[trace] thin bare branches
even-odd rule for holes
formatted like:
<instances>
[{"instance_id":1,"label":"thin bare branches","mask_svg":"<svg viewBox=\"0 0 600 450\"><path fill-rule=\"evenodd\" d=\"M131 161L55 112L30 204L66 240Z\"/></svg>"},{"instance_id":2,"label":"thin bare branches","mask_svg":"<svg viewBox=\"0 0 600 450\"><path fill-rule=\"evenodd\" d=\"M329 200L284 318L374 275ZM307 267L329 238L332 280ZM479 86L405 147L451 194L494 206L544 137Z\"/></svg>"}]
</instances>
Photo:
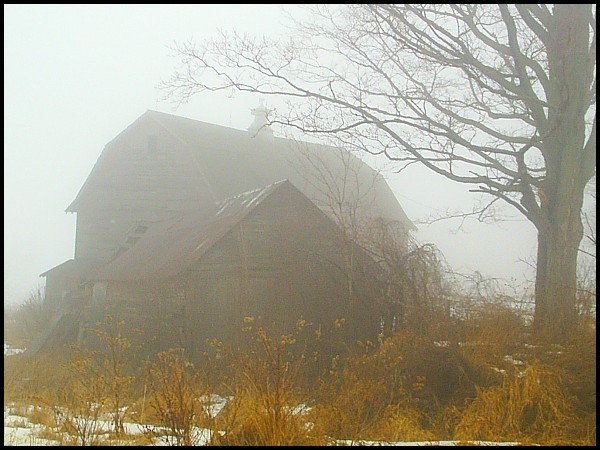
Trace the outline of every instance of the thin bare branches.
<instances>
[{"instance_id":1,"label":"thin bare branches","mask_svg":"<svg viewBox=\"0 0 600 450\"><path fill-rule=\"evenodd\" d=\"M313 20L299 22L291 37L277 41L257 40L234 34L178 49L185 68L162 86L175 98L185 99L201 91L235 90L289 98L288 110L279 109L269 121L310 134L331 135L347 148L384 156L401 168L417 163L450 180L472 186L471 192L485 193L490 200L489 208L500 200L529 219L538 230L539 247L536 295L548 303L539 312L549 320L536 320L542 328L565 330L572 326L577 249L583 237L581 214L585 187L596 172L596 111L596 9L591 4L423 4L355 4L347 5L313 5Z\"/></svg>"},{"instance_id":2,"label":"thin bare branches","mask_svg":"<svg viewBox=\"0 0 600 450\"><path fill-rule=\"evenodd\" d=\"M436 5L421 7L414 5L351 5L347 10L317 7L322 23L301 24L297 41L277 43L224 32L217 40L196 44L192 42L173 48L183 59L185 68L162 85L168 96L184 100L201 91L237 90L265 95L280 95L305 101L286 113L280 112L270 121L310 133L334 135L352 146L385 155L394 161L417 162L454 181L478 185L479 190L503 199L539 224L539 201L535 187L545 178L545 142L534 137L549 133L545 110L550 89L546 63L542 50L553 15L545 6L525 5L509 6L463 5ZM533 152L529 157L514 144L526 145ZM519 193L523 198L517 200L507 193ZM362 146L361 141L376 144Z\"/></svg>"}]
</instances>

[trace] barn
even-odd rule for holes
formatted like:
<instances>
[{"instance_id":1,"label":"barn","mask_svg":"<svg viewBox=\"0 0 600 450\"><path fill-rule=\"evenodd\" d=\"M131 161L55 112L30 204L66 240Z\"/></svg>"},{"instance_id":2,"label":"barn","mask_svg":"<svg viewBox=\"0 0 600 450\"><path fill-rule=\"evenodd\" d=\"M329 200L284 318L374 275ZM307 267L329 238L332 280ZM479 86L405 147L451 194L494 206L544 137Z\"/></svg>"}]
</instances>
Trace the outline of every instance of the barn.
<instances>
[{"instance_id":1,"label":"barn","mask_svg":"<svg viewBox=\"0 0 600 450\"><path fill-rule=\"evenodd\" d=\"M207 339L233 340L249 316L280 333L291 329L300 318L325 330L341 317L347 321L348 339L364 338L376 334L382 317L375 262L349 237L349 225L383 220L408 234L414 228L382 176L348 152L338 148L276 137L266 125L266 109L253 109L255 120L248 130L238 130L149 110L106 145L82 188L66 212L77 214L75 257L41 274L46 278L45 306L51 319L48 328L32 351L51 347L52 343L86 341L85 328L110 312L153 339L148 351L171 347L201 348Z\"/></svg>"}]
</instances>

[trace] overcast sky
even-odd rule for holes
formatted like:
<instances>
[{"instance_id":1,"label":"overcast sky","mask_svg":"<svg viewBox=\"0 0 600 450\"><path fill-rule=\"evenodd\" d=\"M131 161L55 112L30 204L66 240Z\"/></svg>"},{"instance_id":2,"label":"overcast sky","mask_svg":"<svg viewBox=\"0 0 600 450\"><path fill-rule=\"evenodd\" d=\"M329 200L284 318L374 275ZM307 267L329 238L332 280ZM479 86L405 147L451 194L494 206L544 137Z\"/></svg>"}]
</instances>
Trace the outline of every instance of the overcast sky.
<instances>
[{"instance_id":1,"label":"overcast sky","mask_svg":"<svg viewBox=\"0 0 600 450\"><path fill-rule=\"evenodd\" d=\"M193 37L197 40L214 34L217 29L245 31L258 34L284 32L285 17L278 5L4 5L4 284L5 302L21 301L42 279L38 275L74 256L75 215L63 212L77 194L105 145L148 109L156 110L244 130L251 124L250 108L258 106L258 98L240 93L229 99L221 94L197 95L191 102L176 109L173 104L160 100L162 94L156 87L160 80L168 78L177 64L167 46ZM536 234L532 225L515 214L513 221L492 225L469 222L461 232L455 233L459 221L453 220L428 225L418 224L417 239L436 243L454 269L465 272L477 270L490 277L497 277L519 284L534 278L530 265L535 258ZM465 186L456 185L416 167L400 174L385 171L389 184L410 218L417 222L432 214L458 208L468 209L474 199ZM284 8L301 17L295 6L289 5Z\"/></svg>"}]
</instances>

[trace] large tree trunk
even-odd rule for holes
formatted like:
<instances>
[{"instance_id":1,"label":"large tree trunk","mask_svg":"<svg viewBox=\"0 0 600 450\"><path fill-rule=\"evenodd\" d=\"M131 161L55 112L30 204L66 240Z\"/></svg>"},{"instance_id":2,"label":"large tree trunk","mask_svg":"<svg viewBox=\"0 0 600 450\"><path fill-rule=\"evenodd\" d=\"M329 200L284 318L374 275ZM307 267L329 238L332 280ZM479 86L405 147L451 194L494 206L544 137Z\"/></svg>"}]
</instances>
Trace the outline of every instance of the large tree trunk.
<instances>
[{"instance_id":1,"label":"large tree trunk","mask_svg":"<svg viewBox=\"0 0 600 450\"><path fill-rule=\"evenodd\" d=\"M535 292L536 304L534 319L535 334L540 339L559 342L569 336L577 324L576 306L577 280L576 274L578 247L583 235L583 230L580 218L565 226L552 226L547 230L538 232L538 249Z\"/></svg>"},{"instance_id":2,"label":"large tree trunk","mask_svg":"<svg viewBox=\"0 0 600 450\"><path fill-rule=\"evenodd\" d=\"M544 144L543 154L547 165L546 178L540 192L540 219L536 224L538 231L538 250L536 284L536 307L534 319L534 327L538 337L561 341L570 335L576 324L577 254L583 235L581 216L585 186L596 170L585 153L585 113L588 107L588 95L591 77L589 53L588 10L591 5L565 4L555 6L552 26L549 31L548 50L550 93L548 100L548 127L539 131Z\"/></svg>"}]
</instances>

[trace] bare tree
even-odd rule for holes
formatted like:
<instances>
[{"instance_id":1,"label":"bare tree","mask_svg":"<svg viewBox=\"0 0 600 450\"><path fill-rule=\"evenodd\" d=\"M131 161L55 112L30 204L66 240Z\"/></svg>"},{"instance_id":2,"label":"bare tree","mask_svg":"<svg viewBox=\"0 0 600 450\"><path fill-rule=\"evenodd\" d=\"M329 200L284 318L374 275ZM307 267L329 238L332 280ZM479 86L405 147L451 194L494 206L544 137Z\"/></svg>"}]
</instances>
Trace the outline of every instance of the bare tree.
<instances>
[{"instance_id":1,"label":"bare tree","mask_svg":"<svg viewBox=\"0 0 600 450\"><path fill-rule=\"evenodd\" d=\"M356 283L371 283L367 292L361 292L363 305L369 304L371 308L380 307L380 331L393 332L401 328L409 327L420 332L425 332L430 324L440 319L440 311L448 317L449 311L447 292L444 286L448 273L438 249L432 244L420 244L409 238L409 224L382 218L379 211L373 207L377 202L375 186L382 174L366 165L355 155L343 148L327 147L326 150L297 140L294 147L295 158L290 162L295 168L298 175L316 193L313 202L330 215L338 226L339 252L344 262L340 266L329 259L327 260L346 277L348 301L354 300ZM374 263L379 270L371 270Z\"/></svg>"},{"instance_id":2,"label":"bare tree","mask_svg":"<svg viewBox=\"0 0 600 450\"><path fill-rule=\"evenodd\" d=\"M32 289L27 299L20 304L14 306L14 310L9 312L8 318L6 314L6 304L5 307L5 337L9 337L13 345L30 346L40 336L48 322L48 316L44 306L44 290L43 286L39 285Z\"/></svg>"},{"instance_id":3,"label":"bare tree","mask_svg":"<svg viewBox=\"0 0 600 450\"><path fill-rule=\"evenodd\" d=\"M315 6L311 22L297 23L293 35L287 40L254 40L247 36L222 34L214 40L183 44L176 48L184 67L162 86L170 97L182 102L203 91L236 90L288 97L288 110L270 115L270 120L308 133L335 135L347 147L384 155L402 167L416 162L451 180L474 185L473 191L490 195L492 203L502 200L523 214L538 230L535 326L538 335L562 339L575 327L576 274L578 250L584 233L581 215L585 186L595 173L596 117L596 9L592 4L464 5L373 5Z\"/></svg>"},{"instance_id":4,"label":"bare tree","mask_svg":"<svg viewBox=\"0 0 600 450\"><path fill-rule=\"evenodd\" d=\"M370 231L374 217L370 207L375 201L375 185L379 172L373 171L354 155L343 148L332 148L327 153L303 142L297 141L294 146L296 158L290 161L298 175L315 193L313 201L335 221L341 245L340 249L344 260L344 266L340 268L346 278L348 298L353 299L355 279L357 275L357 263L356 258L357 244L367 248L371 242L371 235Z\"/></svg>"}]
</instances>

